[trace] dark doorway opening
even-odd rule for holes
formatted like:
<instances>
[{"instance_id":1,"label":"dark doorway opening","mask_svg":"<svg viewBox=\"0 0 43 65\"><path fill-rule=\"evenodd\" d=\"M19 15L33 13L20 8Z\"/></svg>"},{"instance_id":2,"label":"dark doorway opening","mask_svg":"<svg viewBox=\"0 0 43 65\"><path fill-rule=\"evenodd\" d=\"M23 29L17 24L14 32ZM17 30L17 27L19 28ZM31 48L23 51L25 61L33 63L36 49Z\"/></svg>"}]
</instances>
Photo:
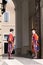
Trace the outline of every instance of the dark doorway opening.
<instances>
[{"instance_id":1,"label":"dark doorway opening","mask_svg":"<svg viewBox=\"0 0 43 65\"><path fill-rule=\"evenodd\" d=\"M4 52L5 54L8 53L8 43L4 43Z\"/></svg>"}]
</instances>

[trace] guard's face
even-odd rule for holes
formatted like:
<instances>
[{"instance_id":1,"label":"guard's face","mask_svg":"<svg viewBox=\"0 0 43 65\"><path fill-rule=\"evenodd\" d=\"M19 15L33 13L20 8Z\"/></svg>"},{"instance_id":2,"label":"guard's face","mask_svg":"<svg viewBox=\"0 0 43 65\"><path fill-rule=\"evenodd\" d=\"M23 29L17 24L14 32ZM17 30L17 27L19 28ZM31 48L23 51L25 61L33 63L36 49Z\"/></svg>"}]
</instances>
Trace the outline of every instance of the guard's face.
<instances>
[{"instance_id":1,"label":"guard's face","mask_svg":"<svg viewBox=\"0 0 43 65\"><path fill-rule=\"evenodd\" d=\"M32 34L35 34L35 30L32 30Z\"/></svg>"}]
</instances>

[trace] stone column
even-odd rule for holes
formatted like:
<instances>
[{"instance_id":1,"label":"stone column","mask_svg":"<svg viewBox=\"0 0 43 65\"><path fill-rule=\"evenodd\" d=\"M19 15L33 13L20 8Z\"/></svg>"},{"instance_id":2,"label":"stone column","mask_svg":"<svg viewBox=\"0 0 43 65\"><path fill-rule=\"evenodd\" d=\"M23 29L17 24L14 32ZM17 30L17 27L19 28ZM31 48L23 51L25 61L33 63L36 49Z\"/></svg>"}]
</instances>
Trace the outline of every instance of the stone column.
<instances>
[{"instance_id":1,"label":"stone column","mask_svg":"<svg viewBox=\"0 0 43 65\"><path fill-rule=\"evenodd\" d=\"M28 4L29 14L29 41L30 45L29 43L29 48L31 51L31 47L32 39L32 29L34 28L35 24L35 0L29 0L29 6Z\"/></svg>"},{"instance_id":2,"label":"stone column","mask_svg":"<svg viewBox=\"0 0 43 65\"><path fill-rule=\"evenodd\" d=\"M43 58L43 0L41 0L40 4L41 10L41 58Z\"/></svg>"},{"instance_id":3,"label":"stone column","mask_svg":"<svg viewBox=\"0 0 43 65\"><path fill-rule=\"evenodd\" d=\"M15 21L16 27L16 54L20 55L21 54L22 42L22 12L21 1L20 0L16 0L15 2L14 0L15 8L15 15L16 13L15 17L16 15L15 19L16 17L16 23Z\"/></svg>"},{"instance_id":4,"label":"stone column","mask_svg":"<svg viewBox=\"0 0 43 65\"><path fill-rule=\"evenodd\" d=\"M28 8L29 10L28 4L29 4L28 0L23 0L22 5L22 54L26 54L29 48L29 43L30 45L29 40L29 12Z\"/></svg>"}]
</instances>

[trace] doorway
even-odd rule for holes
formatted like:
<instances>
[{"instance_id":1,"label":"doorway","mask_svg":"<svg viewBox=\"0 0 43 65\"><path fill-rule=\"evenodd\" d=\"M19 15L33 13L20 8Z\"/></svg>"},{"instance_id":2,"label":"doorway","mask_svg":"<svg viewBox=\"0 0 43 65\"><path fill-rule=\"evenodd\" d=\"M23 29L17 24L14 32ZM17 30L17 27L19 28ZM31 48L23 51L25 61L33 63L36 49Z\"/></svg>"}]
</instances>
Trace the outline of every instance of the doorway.
<instances>
[{"instance_id":1,"label":"doorway","mask_svg":"<svg viewBox=\"0 0 43 65\"><path fill-rule=\"evenodd\" d=\"M4 43L4 54L7 54L8 52L8 43Z\"/></svg>"}]
</instances>

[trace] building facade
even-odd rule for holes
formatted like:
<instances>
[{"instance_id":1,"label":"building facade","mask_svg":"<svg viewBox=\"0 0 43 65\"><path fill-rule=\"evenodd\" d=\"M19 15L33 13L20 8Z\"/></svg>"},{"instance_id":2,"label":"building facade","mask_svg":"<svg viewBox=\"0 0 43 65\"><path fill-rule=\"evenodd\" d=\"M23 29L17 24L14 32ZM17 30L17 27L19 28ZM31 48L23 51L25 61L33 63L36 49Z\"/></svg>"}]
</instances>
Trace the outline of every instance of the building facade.
<instances>
[{"instance_id":1,"label":"building facade","mask_svg":"<svg viewBox=\"0 0 43 65\"><path fill-rule=\"evenodd\" d=\"M0 0L0 58L2 58L1 54L2 56L2 40L1 42L2 38L2 33L1 35L2 29L1 29L2 17L1 8L2 4L2 0Z\"/></svg>"},{"instance_id":2,"label":"building facade","mask_svg":"<svg viewBox=\"0 0 43 65\"><path fill-rule=\"evenodd\" d=\"M7 38L10 32L10 29L14 29L14 39L15 37L15 13L14 9L15 7L12 1L13 0L8 0L10 1L6 0L8 1L5 8L6 11L2 14L2 10L3 6L2 1L0 1L0 55L6 54L8 51L8 45Z\"/></svg>"}]
</instances>

